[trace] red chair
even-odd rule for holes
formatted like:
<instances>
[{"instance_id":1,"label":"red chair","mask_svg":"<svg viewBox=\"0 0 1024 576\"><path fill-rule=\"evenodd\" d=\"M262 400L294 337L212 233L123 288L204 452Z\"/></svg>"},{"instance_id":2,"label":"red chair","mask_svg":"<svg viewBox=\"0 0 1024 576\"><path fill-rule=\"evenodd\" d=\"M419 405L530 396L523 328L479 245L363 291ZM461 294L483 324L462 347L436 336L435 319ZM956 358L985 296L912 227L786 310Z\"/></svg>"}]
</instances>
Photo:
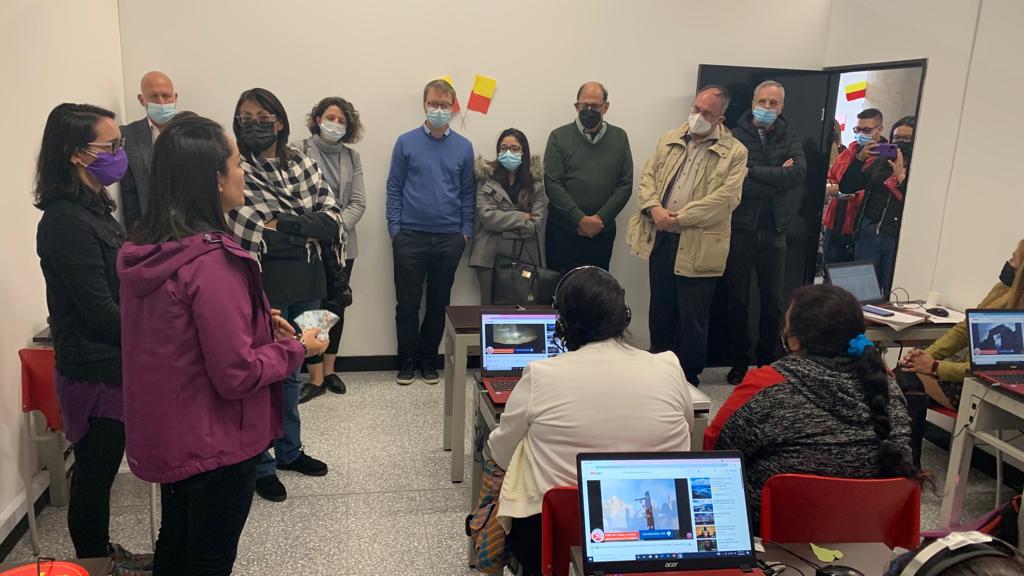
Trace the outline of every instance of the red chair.
<instances>
[{"instance_id":1,"label":"red chair","mask_svg":"<svg viewBox=\"0 0 1024 576\"><path fill-rule=\"evenodd\" d=\"M883 542L890 547L916 548L920 542L920 507L921 491L919 483L906 478L880 479L856 479L834 478L800 474L781 474L769 478L762 490L760 536L766 540L785 543L825 542L830 543L863 542Z\"/></svg>"},{"instance_id":2,"label":"red chair","mask_svg":"<svg viewBox=\"0 0 1024 576\"><path fill-rule=\"evenodd\" d=\"M581 536L579 496L577 487L555 487L546 492L542 504L542 522L541 555L543 576L566 576L571 560L571 546L581 546Z\"/></svg>"},{"instance_id":3,"label":"red chair","mask_svg":"<svg viewBox=\"0 0 1024 576\"><path fill-rule=\"evenodd\" d=\"M53 379L55 371L55 354L53 348L29 348L18 351L22 374L22 408L29 447L25 449L26 460L23 464L26 475L23 479L26 497L26 509L29 526L30 540L34 554L39 555L39 541L34 508L35 494L33 489L32 474L28 461L28 454L33 442L50 442L58 435L62 428L61 414ZM52 491L53 495L67 495L63 456L50 449L48 453L49 458L44 464L50 472ZM47 433L43 435L36 435L32 412L39 412L43 415ZM63 498L57 497L59 506L64 504Z\"/></svg>"}]
</instances>

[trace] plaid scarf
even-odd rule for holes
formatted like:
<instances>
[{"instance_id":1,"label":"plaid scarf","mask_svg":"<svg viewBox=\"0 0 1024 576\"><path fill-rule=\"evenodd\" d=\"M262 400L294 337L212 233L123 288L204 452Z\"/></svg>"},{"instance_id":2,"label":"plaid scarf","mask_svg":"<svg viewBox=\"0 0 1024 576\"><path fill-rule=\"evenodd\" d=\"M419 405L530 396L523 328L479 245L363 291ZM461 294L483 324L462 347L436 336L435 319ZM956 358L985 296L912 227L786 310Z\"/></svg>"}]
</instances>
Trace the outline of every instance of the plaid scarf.
<instances>
[{"instance_id":1,"label":"plaid scarf","mask_svg":"<svg viewBox=\"0 0 1024 576\"><path fill-rule=\"evenodd\" d=\"M240 245L259 261L266 248L262 241L266 223L282 213L299 216L319 212L329 213L338 223L339 235L335 249L344 252L347 236L341 217L342 209L314 161L293 147L291 160L282 168L278 159L241 158L241 165L244 171L245 192L245 205L228 213L227 217L230 228Z\"/></svg>"}]
</instances>

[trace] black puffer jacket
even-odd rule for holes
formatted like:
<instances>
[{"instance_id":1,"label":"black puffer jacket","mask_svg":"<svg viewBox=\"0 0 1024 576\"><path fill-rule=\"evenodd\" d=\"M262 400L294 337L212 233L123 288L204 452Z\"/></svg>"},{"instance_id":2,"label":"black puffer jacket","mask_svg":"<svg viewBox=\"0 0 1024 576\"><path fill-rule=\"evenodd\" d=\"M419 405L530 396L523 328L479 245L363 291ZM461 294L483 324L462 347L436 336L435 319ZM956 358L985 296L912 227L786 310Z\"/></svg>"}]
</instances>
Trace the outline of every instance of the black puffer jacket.
<instances>
[{"instance_id":1,"label":"black puffer jacket","mask_svg":"<svg viewBox=\"0 0 1024 576\"><path fill-rule=\"evenodd\" d=\"M43 207L44 213L37 227L37 251L46 285L49 318L54 344L57 370L65 377L74 380L121 385L121 372L119 290L120 284L116 269L116 257L124 238L124 230L111 214L112 208L97 199L84 203L65 200L54 201Z\"/></svg>"},{"instance_id":2,"label":"black puffer jacket","mask_svg":"<svg viewBox=\"0 0 1024 576\"><path fill-rule=\"evenodd\" d=\"M748 150L748 173L743 185L741 202L732 215L732 226L734 230L756 231L765 209L773 211L775 229L782 232L787 228L796 210L807 169L799 134L788 128L785 118L780 116L771 129L766 132L765 144L761 140L757 127L753 124L752 111L747 111L740 118L732 133ZM794 166L785 168L781 166L792 157Z\"/></svg>"}]
</instances>

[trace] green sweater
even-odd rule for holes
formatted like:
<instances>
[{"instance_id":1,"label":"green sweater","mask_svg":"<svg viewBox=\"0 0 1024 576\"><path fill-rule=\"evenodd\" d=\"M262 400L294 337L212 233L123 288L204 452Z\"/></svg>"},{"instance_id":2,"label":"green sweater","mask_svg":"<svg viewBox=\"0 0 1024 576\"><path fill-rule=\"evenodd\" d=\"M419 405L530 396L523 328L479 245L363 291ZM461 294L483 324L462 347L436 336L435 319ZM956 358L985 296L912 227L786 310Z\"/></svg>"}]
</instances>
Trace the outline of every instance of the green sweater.
<instances>
[{"instance_id":1,"label":"green sweater","mask_svg":"<svg viewBox=\"0 0 1024 576\"><path fill-rule=\"evenodd\" d=\"M549 137L544 157L545 186L549 201L550 224L575 232L581 217L597 214L603 220L605 227L601 234L614 233L616 217L628 201L633 188L633 164L628 138L624 130L608 124L606 133L595 145L587 141L573 122L552 131Z\"/></svg>"}]
</instances>

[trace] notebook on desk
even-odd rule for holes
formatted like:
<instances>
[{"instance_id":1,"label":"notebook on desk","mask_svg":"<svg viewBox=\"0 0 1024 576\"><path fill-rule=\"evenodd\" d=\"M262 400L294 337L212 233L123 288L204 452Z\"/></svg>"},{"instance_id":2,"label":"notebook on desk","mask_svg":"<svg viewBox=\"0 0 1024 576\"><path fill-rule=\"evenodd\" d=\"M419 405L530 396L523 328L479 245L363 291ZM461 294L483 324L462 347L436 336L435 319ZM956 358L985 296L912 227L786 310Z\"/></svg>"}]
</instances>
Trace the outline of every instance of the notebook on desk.
<instances>
[{"instance_id":1,"label":"notebook on desk","mask_svg":"<svg viewBox=\"0 0 1024 576\"><path fill-rule=\"evenodd\" d=\"M481 381L495 406L503 406L522 375L523 370L529 362L543 360L561 353L563 348L554 339L555 324L558 317L556 311L544 312L526 310L497 312L483 310L481 314Z\"/></svg>"},{"instance_id":2,"label":"notebook on desk","mask_svg":"<svg viewBox=\"0 0 1024 576\"><path fill-rule=\"evenodd\" d=\"M976 377L1016 393L1024 394L1024 310L989 310L974 309L966 311L970 345L971 367L972 372Z\"/></svg>"},{"instance_id":3,"label":"notebook on desk","mask_svg":"<svg viewBox=\"0 0 1024 576\"><path fill-rule=\"evenodd\" d=\"M763 574L757 567L746 497L741 453L730 451L706 452L578 454L577 465L582 534L582 568L585 575L622 574L737 575Z\"/></svg>"}]
</instances>

